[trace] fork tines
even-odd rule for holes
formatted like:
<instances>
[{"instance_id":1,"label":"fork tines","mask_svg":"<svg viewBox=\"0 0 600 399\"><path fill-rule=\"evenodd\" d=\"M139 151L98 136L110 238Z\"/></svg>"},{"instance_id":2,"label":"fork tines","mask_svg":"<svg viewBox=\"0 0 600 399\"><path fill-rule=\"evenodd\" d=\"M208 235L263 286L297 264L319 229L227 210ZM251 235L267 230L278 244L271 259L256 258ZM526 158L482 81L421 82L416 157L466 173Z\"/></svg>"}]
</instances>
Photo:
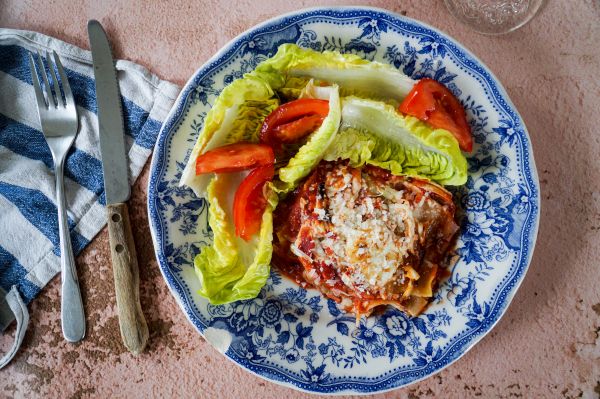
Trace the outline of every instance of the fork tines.
<instances>
[{"instance_id":1,"label":"fork tines","mask_svg":"<svg viewBox=\"0 0 600 399\"><path fill-rule=\"evenodd\" d=\"M51 74L48 75L42 58L39 52L37 52L37 73L36 69L34 57L30 52L29 58L33 84L39 108L49 108L52 104L55 108L61 105L68 107L74 104L73 96L60 59L55 51L53 51L54 63L51 58L49 52L46 52L46 61ZM38 74L42 76L45 90L42 89ZM58 70L59 80L55 70Z\"/></svg>"}]
</instances>

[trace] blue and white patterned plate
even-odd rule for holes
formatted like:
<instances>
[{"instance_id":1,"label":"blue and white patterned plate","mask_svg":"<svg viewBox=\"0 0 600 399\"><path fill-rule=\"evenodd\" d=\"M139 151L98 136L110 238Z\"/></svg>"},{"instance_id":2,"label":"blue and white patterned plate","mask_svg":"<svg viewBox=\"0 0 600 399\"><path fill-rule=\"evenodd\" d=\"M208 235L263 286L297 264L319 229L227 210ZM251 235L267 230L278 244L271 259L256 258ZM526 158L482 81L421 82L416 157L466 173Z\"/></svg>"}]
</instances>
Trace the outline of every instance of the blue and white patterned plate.
<instances>
[{"instance_id":1,"label":"blue and white patterned plate","mask_svg":"<svg viewBox=\"0 0 600 399\"><path fill-rule=\"evenodd\" d=\"M531 258L537 232L539 213L539 186L530 141L524 124L500 83L476 57L448 36L422 23L379 9L350 7L305 10L276 18L259 25L237 37L196 72L186 85L159 136L152 163L148 194L148 208L155 249L161 270L173 294L192 323L215 347L239 365L269 380L305 391L334 394L373 393L400 387L427 377L454 362L487 333L506 310L524 276ZM458 247L459 260L453 268L451 277L441 286L431 306L418 318L409 318L393 309L361 321L357 328L354 317L344 313L314 290L303 290L274 271L257 299L215 307L194 293L200 288L192 266L193 258L212 237L207 222L207 203L185 188L178 188L179 178L207 112L222 88L274 53L279 45L287 41L318 50L334 50L358 54L367 59L388 62L414 78L431 77L447 85L460 99L466 108L475 138L474 152L469 157L469 183L454 192L465 211Z\"/></svg>"}]
</instances>

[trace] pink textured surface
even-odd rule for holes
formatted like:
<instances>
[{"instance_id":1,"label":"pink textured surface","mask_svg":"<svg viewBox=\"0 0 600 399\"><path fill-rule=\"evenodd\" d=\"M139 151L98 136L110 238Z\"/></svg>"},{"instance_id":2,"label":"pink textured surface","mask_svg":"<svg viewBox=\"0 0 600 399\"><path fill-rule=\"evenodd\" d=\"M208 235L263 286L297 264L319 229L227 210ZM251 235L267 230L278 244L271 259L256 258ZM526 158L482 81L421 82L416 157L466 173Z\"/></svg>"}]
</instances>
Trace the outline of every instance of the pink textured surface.
<instances>
[{"instance_id":1,"label":"pink textured surface","mask_svg":"<svg viewBox=\"0 0 600 399\"><path fill-rule=\"evenodd\" d=\"M408 15L448 32L485 62L505 86L528 127L531 136L542 188L542 217L536 250L528 273L509 310L494 330L466 355L444 371L420 383L376 397L428 398L433 397L595 397L600 396L600 308L600 165L599 113L600 103L600 5L597 0L565 1L551 0L531 23L510 35L495 37L480 36L451 18L441 1L378 1L362 2ZM61 338L59 314L59 279L55 279L30 306L32 322L22 349L9 367L0 372L0 397L186 397L259 398L311 397L263 380L230 363L200 337L177 306L161 276L154 257L145 208L148 165L135 187L130 205L141 270L141 296L151 333L148 349L137 359L125 351L120 341L106 231L102 231L77 260L89 325L86 339L81 344L69 344ZM86 21L92 17L102 22L112 39L117 56L143 64L162 77L183 85L189 76L220 47L244 30L274 15L317 4L311 1L298 1L292 6L275 1L240 1L221 5L220 0L147 2L52 0L37 3L27 0L0 0L0 26L44 32L88 49ZM0 349L7 349L9 338L0 337Z\"/></svg>"}]
</instances>

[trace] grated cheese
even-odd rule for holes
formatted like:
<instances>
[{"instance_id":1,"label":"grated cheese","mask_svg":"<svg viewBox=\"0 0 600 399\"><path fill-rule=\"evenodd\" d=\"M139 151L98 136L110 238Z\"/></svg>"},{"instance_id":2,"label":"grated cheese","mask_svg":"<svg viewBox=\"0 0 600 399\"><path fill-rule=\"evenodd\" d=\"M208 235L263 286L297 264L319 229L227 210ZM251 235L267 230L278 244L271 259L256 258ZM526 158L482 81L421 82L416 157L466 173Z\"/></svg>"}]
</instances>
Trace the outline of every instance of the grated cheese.
<instances>
[{"instance_id":1,"label":"grated cheese","mask_svg":"<svg viewBox=\"0 0 600 399\"><path fill-rule=\"evenodd\" d=\"M314 211L319 221L305 221L316 225L311 226L311 237L316 245L310 254L300 254L333 265L345 286L360 292L381 292L384 287L395 279L403 279L403 272L399 267L415 246L416 238L416 225L414 211L409 202L402 199L403 192L385 186L384 195L368 180L359 173L352 174L347 166L341 165L327 173L324 196L315 206ZM298 247L292 247L292 251L296 253ZM328 222L324 215L330 215Z\"/></svg>"}]
</instances>

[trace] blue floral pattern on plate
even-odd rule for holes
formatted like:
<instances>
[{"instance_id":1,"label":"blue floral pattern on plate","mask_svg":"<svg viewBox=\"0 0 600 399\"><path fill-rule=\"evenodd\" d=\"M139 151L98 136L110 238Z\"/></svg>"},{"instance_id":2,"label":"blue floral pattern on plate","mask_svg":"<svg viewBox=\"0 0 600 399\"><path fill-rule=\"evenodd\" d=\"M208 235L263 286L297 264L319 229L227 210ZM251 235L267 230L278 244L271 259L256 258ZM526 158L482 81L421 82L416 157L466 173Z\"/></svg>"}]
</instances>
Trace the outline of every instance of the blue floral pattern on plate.
<instances>
[{"instance_id":1,"label":"blue floral pattern on plate","mask_svg":"<svg viewBox=\"0 0 600 399\"><path fill-rule=\"evenodd\" d=\"M248 31L232 41L197 72L186 85L160 134L153 158L148 193L148 208L156 253L162 272L171 290L192 323L220 350L238 364L267 379L302 390L321 393L373 393L400 387L427 377L454 362L489 331L505 311L528 267L536 237L539 214L539 186L529 138L522 121L503 88L483 64L460 45L442 33L419 22L380 9L345 7L301 11L270 20ZM463 212L461 234L457 244L457 259L450 278L442 284L431 305L423 315L413 319L391 308L357 323L354 317L341 311L334 302L325 299L316 291L302 289L273 271L267 284L256 299L214 307L195 293L199 287L193 268L193 259L212 238L207 221L207 203L187 189L177 186L180 176L207 112L222 88L275 53L278 45L291 42L319 51L335 50L389 63L414 78L431 77L446 84L465 106L475 139L475 149L469 157L469 178L467 184L453 190Z\"/></svg>"}]
</instances>

